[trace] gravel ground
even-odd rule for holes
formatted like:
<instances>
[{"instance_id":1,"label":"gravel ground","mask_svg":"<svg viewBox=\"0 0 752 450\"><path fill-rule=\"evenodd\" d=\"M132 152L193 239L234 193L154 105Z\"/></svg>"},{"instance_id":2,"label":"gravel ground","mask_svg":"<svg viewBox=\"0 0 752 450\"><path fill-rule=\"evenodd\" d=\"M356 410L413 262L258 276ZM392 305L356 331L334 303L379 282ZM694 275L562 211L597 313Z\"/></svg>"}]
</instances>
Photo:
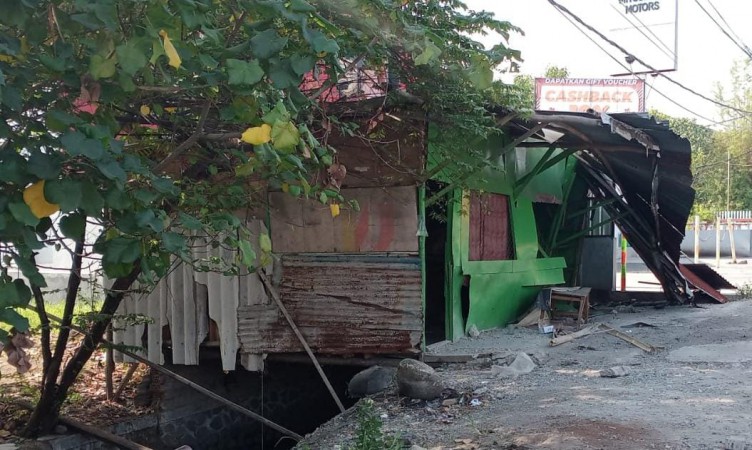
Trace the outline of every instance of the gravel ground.
<instances>
[{"instance_id":1,"label":"gravel ground","mask_svg":"<svg viewBox=\"0 0 752 450\"><path fill-rule=\"evenodd\" d=\"M609 324L643 341L664 348L656 354L648 354L626 342L607 334L591 335L557 347L548 346L549 337L531 329L508 328L481 333L477 338L466 338L436 351L442 354L491 354L498 359L481 358L471 363L445 365L437 369L450 388L448 401L418 402L400 397L393 391L377 395L374 400L387 432L398 434L411 445L429 448L480 450L485 449L752 449L752 385L749 381L752 365L752 301L744 300L722 305L706 305L702 308L670 307L664 309L638 308L635 313L603 314L590 320ZM337 417L305 440L311 449L347 448L358 425L352 413ZM527 352L541 363L533 372L513 378L502 378L492 373L491 364L498 364L514 352ZM598 371L615 366L624 366L629 374L616 378L601 378ZM633 326L640 321L654 327Z\"/></svg>"}]
</instances>

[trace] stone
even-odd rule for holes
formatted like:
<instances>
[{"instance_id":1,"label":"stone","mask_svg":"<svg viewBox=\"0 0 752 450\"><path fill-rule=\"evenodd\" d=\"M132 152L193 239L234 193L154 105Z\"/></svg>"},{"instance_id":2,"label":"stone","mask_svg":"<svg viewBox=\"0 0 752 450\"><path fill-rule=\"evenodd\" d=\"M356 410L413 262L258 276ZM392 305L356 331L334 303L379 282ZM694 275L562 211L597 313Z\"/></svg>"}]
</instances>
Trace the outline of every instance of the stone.
<instances>
[{"instance_id":1,"label":"stone","mask_svg":"<svg viewBox=\"0 0 752 450\"><path fill-rule=\"evenodd\" d=\"M621 377L628 375L630 371L626 367L622 366L616 366L608 369L602 370L599 372L599 376L602 377L612 378Z\"/></svg>"},{"instance_id":2,"label":"stone","mask_svg":"<svg viewBox=\"0 0 752 450\"><path fill-rule=\"evenodd\" d=\"M440 396L444 388L441 378L431 367L424 363L413 359L403 359L399 364L396 373L396 379L400 394L414 399L427 400L432 400Z\"/></svg>"},{"instance_id":3,"label":"stone","mask_svg":"<svg viewBox=\"0 0 752 450\"><path fill-rule=\"evenodd\" d=\"M57 434L65 434L68 432L68 428L64 425L59 424L54 427L54 433Z\"/></svg>"},{"instance_id":4,"label":"stone","mask_svg":"<svg viewBox=\"0 0 752 450\"><path fill-rule=\"evenodd\" d=\"M493 365L491 368L492 373L498 376L507 377L511 376L514 377L532 372L536 367L535 363L525 352L520 352L509 366L503 366Z\"/></svg>"},{"instance_id":5,"label":"stone","mask_svg":"<svg viewBox=\"0 0 752 450\"><path fill-rule=\"evenodd\" d=\"M359 398L378 393L388 388L393 383L396 370L390 367L384 367L376 365L368 368L356 374L350 381L348 385L348 395L355 398Z\"/></svg>"},{"instance_id":6,"label":"stone","mask_svg":"<svg viewBox=\"0 0 752 450\"><path fill-rule=\"evenodd\" d=\"M451 399L447 399L442 402L442 406L448 407L451 406L458 404L458 399L454 398L449 398Z\"/></svg>"},{"instance_id":7,"label":"stone","mask_svg":"<svg viewBox=\"0 0 752 450\"><path fill-rule=\"evenodd\" d=\"M477 338L480 334L479 330L478 329L475 325L471 325L469 329L468 330L468 335L473 338Z\"/></svg>"}]
</instances>

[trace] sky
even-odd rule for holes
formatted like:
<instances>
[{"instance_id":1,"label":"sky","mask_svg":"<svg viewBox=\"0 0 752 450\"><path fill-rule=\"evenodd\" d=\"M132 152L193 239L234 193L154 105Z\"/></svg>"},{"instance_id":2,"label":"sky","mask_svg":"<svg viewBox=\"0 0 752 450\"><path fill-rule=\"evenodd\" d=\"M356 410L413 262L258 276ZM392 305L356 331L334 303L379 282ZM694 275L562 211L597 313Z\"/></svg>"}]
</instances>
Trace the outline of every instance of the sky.
<instances>
[{"instance_id":1,"label":"sky","mask_svg":"<svg viewBox=\"0 0 752 450\"><path fill-rule=\"evenodd\" d=\"M541 77L549 65L568 68L571 77L606 78L613 74L616 63L560 14L548 0L465 0L470 9L492 11L498 19L508 21L524 30L525 35L514 34L510 39L509 46L522 51L523 61L520 72ZM678 0L678 70L667 74L671 78L708 97L714 98L718 83L725 86L730 85L730 72L735 61L743 61L747 57L698 6L697 1L714 15L711 3L721 14L732 30L746 44L752 46L752 28L745 23L752 17L752 2L745 0ZM693 118L706 126L722 119L718 106L678 87L665 78L647 76L646 101L647 109L656 109L673 116ZM598 8L609 2L618 5L618 0L558 0L559 3L577 12L583 20L603 32L610 30L606 12L616 13L614 7L605 12ZM613 40L638 57L647 58L655 48L648 49L644 42L622 36ZM594 34L584 30L622 62L624 55ZM499 42L499 35L478 38L488 46ZM665 8L673 8L674 0L659 0ZM673 39L663 31L667 45L673 49ZM650 3L646 0L624 0L639 3ZM502 80L509 81L509 76L502 76ZM670 98L681 106L675 104L665 98ZM594 1L597 5L589 8Z\"/></svg>"}]
</instances>

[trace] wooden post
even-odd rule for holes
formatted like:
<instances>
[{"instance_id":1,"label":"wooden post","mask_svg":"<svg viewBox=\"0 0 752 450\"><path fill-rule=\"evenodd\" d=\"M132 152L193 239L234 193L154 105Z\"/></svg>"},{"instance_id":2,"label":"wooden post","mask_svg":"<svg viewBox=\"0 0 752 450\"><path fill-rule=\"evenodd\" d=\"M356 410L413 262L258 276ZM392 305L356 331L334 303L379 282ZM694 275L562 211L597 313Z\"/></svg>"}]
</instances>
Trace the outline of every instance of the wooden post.
<instances>
[{"instance_id":1,"label":"wooden post","mask_svg":"<svg viewBox=\"0 0 752 450\"><path fill-rule=\"evenodd\" d=\"M694 262L695 264L699 263L700 247L700 216L695 214L694 223Z\"/></svg>"},{"instance_id":2,"label":"wooden post","mask_svg":"<svg viewBox=\"0 0 752 450\"><path fill-rule=\"evenodd\" d=\"M282 302L278 292L271 283L261 269L256 272L269 291L272 297L294 332L303 347L310 358L334 400L341 412L345 413L345 408L333 388L310 347L293 320L286 308Z\"/></svg>"},{"instance_id":3,"label":"wooden post","mask_svg":"<svg viewBox=\"0 0 752 450\"><path fill-rule=\"evenodd\" d=\"M717 216L715 225L716 229L716 267L720 269L720 257L721 249L720 251L721 233L721 220L720 216Z\"/></svg>"},{"instance_id":4,"label":"wooden post","mask_svg":"<svg viewBox=\"0 0 752 450\"><path fill-rule=\"evenodd\" d=\"M114 370L114 353L111 346L107 346L105 357L105 372L106 394L106 398L109 402L114 400L113 378ZM106 339L111 342L113 341L113 335L112 324L107 328Z\"/></svg>"},{"instance_id":5,"label":"wooden post","mask_svg":"<svg viewBox=\"0 0 752 450\"><path fill-rule=\"evenodd\" d=\"M735 245L734 234L734 228L732 220L730 216L727 219L727 225L729 234L732 259L731 264L737 264Z\"/></svg>"},{"instance_id":6,"label":"wooden post","mask_svg":"<svg viewBox=\"0 0 752 450\"><path fill-rule=\"evenodd\" d=\"M137 362L129 363L129 367L117 390L114 394L113 401L117 401L138 367L139 363Z\"/></svg>"}]
</instances>

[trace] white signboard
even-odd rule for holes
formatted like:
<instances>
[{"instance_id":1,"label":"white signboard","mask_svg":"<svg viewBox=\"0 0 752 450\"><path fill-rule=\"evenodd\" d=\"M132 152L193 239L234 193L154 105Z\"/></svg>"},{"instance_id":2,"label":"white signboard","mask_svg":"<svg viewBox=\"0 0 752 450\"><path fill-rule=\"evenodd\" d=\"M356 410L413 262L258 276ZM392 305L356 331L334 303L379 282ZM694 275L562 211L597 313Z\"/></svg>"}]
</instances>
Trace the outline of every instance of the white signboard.
<instances>
[{"instance_id":1,"label":"white signboard","mask_svg":"<svg viewBox=\"0 0 752 450\"><path fill-rule=\"evenodd\" d=\"M589 110L607 113L645 112L644 98L645 86L643 80L631 78L594 79L590 78L535 78L535 110L542 111L554 111L585 112Z\"/></svg>"}]
</instances>

